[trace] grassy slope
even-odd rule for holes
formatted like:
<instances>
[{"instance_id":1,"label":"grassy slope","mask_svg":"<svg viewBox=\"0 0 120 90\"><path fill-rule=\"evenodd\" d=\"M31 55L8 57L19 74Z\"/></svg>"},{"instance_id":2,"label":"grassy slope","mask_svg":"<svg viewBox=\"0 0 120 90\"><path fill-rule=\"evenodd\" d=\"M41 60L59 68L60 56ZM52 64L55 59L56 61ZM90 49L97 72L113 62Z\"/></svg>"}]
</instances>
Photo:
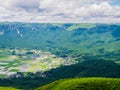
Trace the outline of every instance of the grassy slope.
<instances>
[{"instance_id":1,"label":"grassy slope","mask_svg":"<svg viewBox=\"0 0 120 90\"><path fill-rule=\"evenodd\" d=\"M21 89L17 89L9 87L0 87L0 90L19 90Z\"/></svg>"},{"instance_id":2,"label":"grassy slope","mask_svg":"<svg viewBox=\"0 0 120 90\"><path fill-rule=\"evenodd\" d=\"M97 26L94 24L84 23L80 23L82 24L75 24L71 26L68 28L66 29L69 31L70 31L80 28L88 28L86 29L92 28Z\"/></svg>"},{"instance_id":3,"label":"grassy slope","mask_svg":"<svg viewBox=\"0 0 120 90\"><path fill-rule=\"evenodd\" d=\"M120 79L106 78L78 78L74 79L69 79L56 81L47 85L44 86L36 89L37 90L120 90Z\"/></svg>"}]
</instances>

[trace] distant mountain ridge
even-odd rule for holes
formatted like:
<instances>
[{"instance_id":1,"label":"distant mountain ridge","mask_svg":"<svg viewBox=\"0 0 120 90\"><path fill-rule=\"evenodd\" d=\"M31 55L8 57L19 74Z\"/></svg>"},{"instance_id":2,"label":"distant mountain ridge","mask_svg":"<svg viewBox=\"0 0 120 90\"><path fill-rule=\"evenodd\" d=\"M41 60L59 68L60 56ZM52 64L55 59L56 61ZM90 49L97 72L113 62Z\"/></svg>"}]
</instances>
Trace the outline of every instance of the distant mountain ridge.
<instances>
[{"instance_id":1,"label":"distant mountain ridge","mask_svg":"<svg viewBox=\"0 0 120 90\"><path fill-rule=\"evenodd\" d=\"M52 52L61 56L65 55L69 55L72 53L87 54L96 54L107 53L116 52L120 50L120 45L119 47L120 41L120 25L118 24L88 24L68 23L59 24L51 23L18 23L20 22L12 23L8 23L10 22L2 23L1 21L0 26L0 48L28 48L46 50ZM62 55L59 54L62 53Z\"/></svg>"}]
</instances>

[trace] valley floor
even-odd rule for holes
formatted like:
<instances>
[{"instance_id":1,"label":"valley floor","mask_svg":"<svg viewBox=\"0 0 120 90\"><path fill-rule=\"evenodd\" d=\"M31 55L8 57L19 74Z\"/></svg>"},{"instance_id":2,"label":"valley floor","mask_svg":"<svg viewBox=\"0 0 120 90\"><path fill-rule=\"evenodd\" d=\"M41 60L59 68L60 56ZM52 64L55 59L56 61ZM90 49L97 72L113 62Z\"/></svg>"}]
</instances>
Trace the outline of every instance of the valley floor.
<instances>
[{"instance_id":1,"label":"valley floor","mask_svg":"<svg viewBox=\"0 0 120 90\"><path fill-rule=\"evenodd\" d=\"M70 65L76 63L75 61L70 58L64 58L55 56L57 55L52 54L49 52L43 52L39 50L27 50L23 49L21 50L17 49L13 50L7 49L5 50L0 50L0 76L1 78L5 78L15 74L18 72L22 72L25 73L30 72L34 73L39 72L43 72L49 70L53 68L56 68L62 65Z\"/></svg>"}]
</instances>

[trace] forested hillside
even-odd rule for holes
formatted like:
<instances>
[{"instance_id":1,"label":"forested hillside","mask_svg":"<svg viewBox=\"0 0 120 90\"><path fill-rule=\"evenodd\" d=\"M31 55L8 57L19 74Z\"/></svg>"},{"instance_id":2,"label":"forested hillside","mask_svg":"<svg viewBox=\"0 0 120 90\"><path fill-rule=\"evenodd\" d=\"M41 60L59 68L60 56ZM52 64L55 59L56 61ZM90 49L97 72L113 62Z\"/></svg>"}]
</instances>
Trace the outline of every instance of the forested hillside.
<instances>
[{"instance_id":1,"label":"forested hillside","mask_svg":"<svg viewBox=\"0 0 120 90\"><path fill-rule=\"evenodd\" d=\"M113 53L113 51L115 55L112 57L115 57L117 52L119 52L120 48L119 43L120 45L120 25L118 24L74 24L70 23L66 24L57 24L45 23L41 24L37 23L16 23L2 22L4 23L0 23L0 48L26 48L37 49L46 50L51 52L57 55L61 56L65 56L70 55L72 56L84 54L105 55L108 53Z\"/></svg>"}]
</instances>

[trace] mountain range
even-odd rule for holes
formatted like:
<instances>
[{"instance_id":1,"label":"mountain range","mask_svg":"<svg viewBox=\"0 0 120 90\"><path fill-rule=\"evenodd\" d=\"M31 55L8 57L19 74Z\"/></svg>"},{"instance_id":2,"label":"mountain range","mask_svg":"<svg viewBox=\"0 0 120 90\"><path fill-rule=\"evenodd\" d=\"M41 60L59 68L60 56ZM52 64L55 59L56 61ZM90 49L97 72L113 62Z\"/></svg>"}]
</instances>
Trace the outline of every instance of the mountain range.
<instances>
[{"instance_id":1,"label":"mountain range","mask_svg":"<svg viewBox=\"0 0 120 90\"><path fill-rule=\"evenodd\" d=\"M6 47L13 48L29 48L45 50L53 52L53 53L61 55L64 54L63 56L71 54L71 55L77 52L77 54L98 54L96 55L102 54L115 52L119 52L120 48L119 43L120 45L120 25L118 24L98 24L80 23L82 24L74 23L61 24L49 23L21 23L17 22L12 23L6 22L1 22L0 25L0 48L8 48Z\"/></svg>"},{"instance_id":2,"label":"mountain range","mask_svg":"<svg viewBox=\"0 0 120 90\"><path fill-rule=\"evenodd\" d=\"M0 79L0 84L1 88L5 88L2 86L9 87L13 87L21 89L28 90L28 89L33 90L39 87L41 87L36 90L62 90L59 88L64 88L60 85L66 85L65 89L66 88L70 88L64 90L71 90L71 88L78 88L76 87L72 87L71 85L71 81L75 81L74 85L78 85L78 86L82 84L83 86L87 84L89 89L89 87L90 83L78 83L85 80L79 78L76 82L76 79L69 79L69 80L66 78L96 77L94 80L98 86L100 85L105 86L106 89L97 89L98 90L109 90L109 88L113 88L113 89L110 90L117 90L119 89L114 89L113 85L114 85L111 80L109 78L110 82L106 79L102 79L102 78L98 80L97 77L115 78L119 78L120 76L120 71L119 73L120 65L120 24L113 24L91 23L33 23L11 22L1 22L0 25L0 49L3 53L7 49L9 50L7 51L13 50L13 52L11 55L15 55L15 51L14 50L21 50L22 51L24 49L29 51L29 50L33 51L36 50L45 52L49 52L55 55L54 59L57 57L61 57L64 59L72 59L78 62L79 63L75 63L72 65L66 65L68 66L61 65L60 67L54 68L50 70L42 72L37 72L33 73L27 72L28 73L16 72L18 73L12 76L14 77L8 78ZM106 86L108 83L112 83L112 85L109 87ZM31 52L27 52L29 56L33 54L35 54ZM86 81L92 80L86 78ZM4 54L9 55L6 51ZM101 84L101 82L105 82L105 84ZM16 77L18 76L22 76L20 78ZM96 90L96 87L92 90ZM4 63L3 62L1 67L2 67ZM65 79L66 80L61 80L59 79ZM114 82L120 82L118 81L120 80L116 81ZM54 82L50 84L49 84L50 82ZM53 87L55 85L58 87ZM47 88L52 88L50 89L45 89ZM48 85L44 86L46 84L48 84ZM59 80L61 81L55 81Z\"/></svg>"}]
</instances>

